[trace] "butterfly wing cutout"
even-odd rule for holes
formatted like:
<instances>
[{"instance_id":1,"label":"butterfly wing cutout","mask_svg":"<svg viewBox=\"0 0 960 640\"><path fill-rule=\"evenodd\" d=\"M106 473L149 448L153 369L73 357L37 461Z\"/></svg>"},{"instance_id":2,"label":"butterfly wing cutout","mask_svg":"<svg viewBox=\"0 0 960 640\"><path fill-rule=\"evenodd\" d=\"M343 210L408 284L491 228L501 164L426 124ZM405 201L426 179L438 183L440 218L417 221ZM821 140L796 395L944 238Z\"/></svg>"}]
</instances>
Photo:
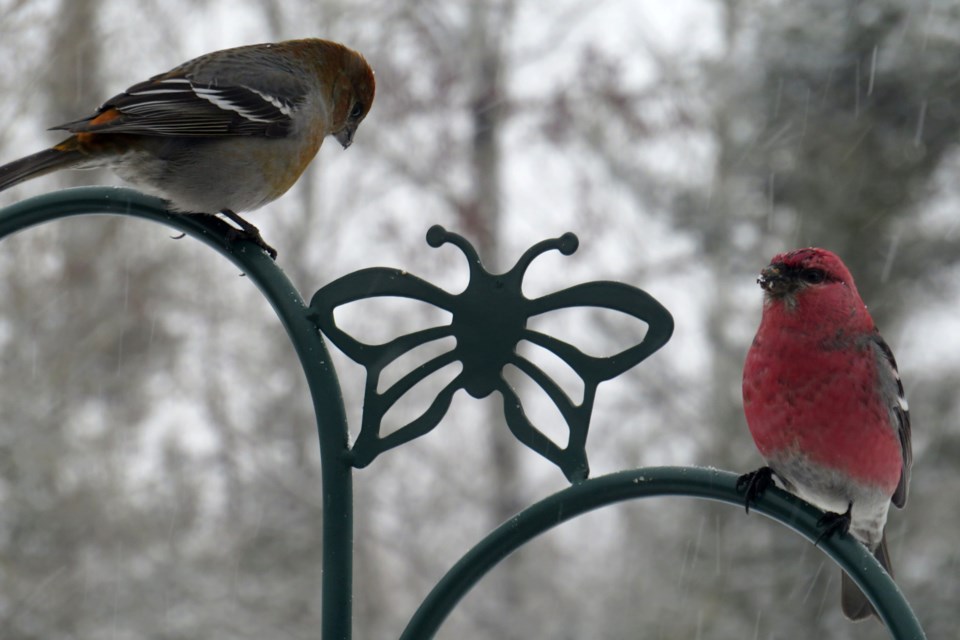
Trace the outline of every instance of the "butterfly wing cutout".
<instances>
[{"instance_id":1,"label":"butterfly wing cutout","mask_svg":"<svg viewBox=\"0 0 960 640\"><path fill-rule=\"evenodd\" d=\"M641 290L623 283L599 281L578 285L528 302L528 318L566 308L586 307L603 308L621 312L644 322L648 328L640 342L615 354L599 357L586 354L572 344L531 329L524 329L523 339L548 350L569 366L583 381L583 399L579 404L574 402L555 381L534 363L515 352L510 362L537 384L558 409L569 430L567 447L561 448L532 424L528 418L515 392L504 382L501 391L504 397L504 412L509 428L520 441L558 466L571 482L585 479L589 473L585 445L597 389L600 383L618 376L638 364L665 344L673 333L673 321L668 311L653 298Z\"/></svg>"},{"instance_id":2,"label":"butterfly wing cutout","mask_svg":"<svg viewBox=\"0 0 960 640\"><path fill-rule=\"evenodd\" d=\"M351 449L351 463L358 468L365 467L382 452L426 434L439 423L448 410L454 394L461 386L460 375L445 386L422 415L384 437L380 435L382 419L404 394L430 375L457 360L456 350L449 351L422 363L382 392L378 391L381 374L394 361L419 346L453 335L452 326L432 327L397 337L385 343L374 345L362 342L349 335L336 324L334 313L337 307L362 299L381 297L398 297L421 301L449 310L453 299L451 294L417 277L396 269L373 268L357 271L332 282L315 293L310 304L318 327L343 353L366 369L363 410L360 432Z\"/></svg>"}]
</instances>

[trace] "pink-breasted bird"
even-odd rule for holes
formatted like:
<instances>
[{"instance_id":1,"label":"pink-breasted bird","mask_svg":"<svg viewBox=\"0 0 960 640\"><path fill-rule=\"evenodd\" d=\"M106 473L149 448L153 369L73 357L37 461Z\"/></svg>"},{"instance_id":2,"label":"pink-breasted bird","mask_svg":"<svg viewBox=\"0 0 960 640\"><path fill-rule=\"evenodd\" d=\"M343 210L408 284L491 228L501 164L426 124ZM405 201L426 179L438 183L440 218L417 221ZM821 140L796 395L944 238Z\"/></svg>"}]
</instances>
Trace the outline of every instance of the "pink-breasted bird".
<instances>
[{"instance_id":1,"label":"pink-breasted bird","mask_svg":"<svg viewBox=\"0 0 960 640\"><path fill-rule=\"evenodd\" d=\"M912 461L909 412L894 356L876 328L845 264L833 253L824 249L806 248L776 255L757 280L765 293L761 323L746 358L742 386L745 417L754 440L768 467L742 477L740 485L769 482L771 471L789 491L829 513L820 523L828 528L826 532L847 531L868 548L892 576L884 529L891 501L900 509L906 504ZM851 620L861 620L876 612L853 581L844 572L841 585L842 611Z\"/></svg>"},{"instance_id":2,"label":"pink-breasted bird","mask_svg":"<svg viewBox=\"0 0 960 640\"><path fill-rule=\"evenodd\" d=\"M246 235L274 254L254 226L239 216L238 212L256 209L281 196L294 184L317 153L325 137L332 134L346 149L372 104L376 87L373 72L361 54L337 43L319 39L303 39L226 49L206 54L138 84L106 101L90 116L54 127L74 134L53 147L0 167L0 190L59 169L109 167L130 183L168 201L172 210L185 213L222 213L241 227Z\"/></svg>"}]
</instances>

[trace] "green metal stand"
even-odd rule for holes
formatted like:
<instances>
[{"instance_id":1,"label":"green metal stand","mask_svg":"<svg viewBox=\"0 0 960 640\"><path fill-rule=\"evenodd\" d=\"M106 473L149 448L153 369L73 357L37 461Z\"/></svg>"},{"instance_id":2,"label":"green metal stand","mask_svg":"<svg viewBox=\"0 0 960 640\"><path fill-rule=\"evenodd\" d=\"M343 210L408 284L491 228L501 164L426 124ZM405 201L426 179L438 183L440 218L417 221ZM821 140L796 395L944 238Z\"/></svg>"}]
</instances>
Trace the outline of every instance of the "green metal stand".
<instances>
[{"instance_id":1,"label":"green metal stand","mask_svg":"<svg viewBox=\"0 0 960 640\"><path fill-rule=\"evenodd\" d=\"M525 543L553 527L589 511L625 500L656 496L681 495L726 502L742 508L744 497L736 489L736 474L703 468L665 467L630 470L588 480L586 440L596 387L641 362L668 341L674 327L671 316L657 301L638 289L614 282L589 282L530 301L521 293L522 278L531 261L545 251L557 250L568 256L576 250L577 239L571 234L539 243L526 252L514 268L503 274L489 274L466 239L435 226L427 239L432 246L450 242L462 250L470 266L470 286L462 293L454 296L400 270L369 268L340 278L315 293L309 307L278 266L255 243L232 239L231 226L213 217L167 213L162 201L131 190L98 187L71 189L30 199L0 211L0 238L53 219L92 214L128 215L152 220L180 230L214 248L243 270L270 302L293 343L307 378L317 419L322 469L323 519L322 640L351 639L353 510L352 469L369 465L378 455L428 433L439 424L455 392L462 389L478 399L498 390L504 400L504 417L508 428L525 446L554 463L573 485L527 508L487 536L456 564L425 599L401 637L406 640L431 639L456 604L497 563ZM636 345L607 358L588 357L574 346L525 327L529 317L572 306L605 307L644 321L648 328ZM332 316L337 307L359 299L380 296L402 296L428 302L452 312L452 324L401 337L385 345L365 345L337 326ZM868 596L895 639L924 639L922 628L894 582L864 547L848 536L836 536L820 542L820 547L847 571ZM569 443L564 449L553 443L526 417L518 397L502 377L502 368L510 363L526 373L557 406L569 430ZM387 436L380 437L380 419L404 393L433 372L452 361L460 361L463 372L443 389L425 414ZM359 438L351 449L340 387L320 330L367 370L365 409ZM811 541L818 539L820 511L774 487L751 507L793 529ZM523 339L553 352L580 374L585 384L584 401L575 405L546 374L518 354L515 347ZM409 349L449 335L456 339L457 348L416 368L383 392L377 392L380 371Z\"/></svg>"}]
</instances>

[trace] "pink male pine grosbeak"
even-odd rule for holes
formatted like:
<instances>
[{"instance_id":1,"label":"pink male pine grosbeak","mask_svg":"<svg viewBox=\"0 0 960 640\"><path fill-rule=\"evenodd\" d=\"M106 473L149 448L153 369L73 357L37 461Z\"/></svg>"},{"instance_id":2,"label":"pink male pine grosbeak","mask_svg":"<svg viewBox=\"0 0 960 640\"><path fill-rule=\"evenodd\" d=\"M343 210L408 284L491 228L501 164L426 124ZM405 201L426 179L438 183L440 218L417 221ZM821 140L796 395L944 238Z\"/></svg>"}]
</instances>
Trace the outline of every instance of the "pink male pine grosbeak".
<instances>
[{"instance_id":1,"label":"pink male pine grosbeak","mask_svg":"<svg viewBox=\"0 0 960 640\"><path fill-rule=\"evenodd\" d=\"M55 127L74 134L55 146L0 167L0 191L31 178L64 168L111 167L124 179L169 201L171 209L186 213L221 213L239 225L245 234L275 256L275 252L263 242L257 229L236 213L259 208L284 194L299 178L328 135L333 135L345 148L349 146L358 127L372 105L376 86L371 68L360 54L335 42L318 39L304 39L234 48L206 54L133 86L103 103L93 115Z\"/></svg>"},{"instance_id":2,"label":"pink male pine grosbeak","mask_svg":"<svg viewBox=\"0 0 960 640\"><path fill-rule=\"evenodd\" d=\"M748 503L775 475L790 492L828 512L821 521L825 535L848 531L868 548L892 576L884 531L890 502L902 509L907 498L912 458L908 409L894 356L876 328L845 264L833 253L822 249L807 248L776 255L757 279L765 294L761 323L746 359L742 384L745 415L751 434L768 467L742 477L740 486L748 485ZM868 600L845 573L841 585L843 614L854 621L876 614Z\"/></svg>"}]
</instances>

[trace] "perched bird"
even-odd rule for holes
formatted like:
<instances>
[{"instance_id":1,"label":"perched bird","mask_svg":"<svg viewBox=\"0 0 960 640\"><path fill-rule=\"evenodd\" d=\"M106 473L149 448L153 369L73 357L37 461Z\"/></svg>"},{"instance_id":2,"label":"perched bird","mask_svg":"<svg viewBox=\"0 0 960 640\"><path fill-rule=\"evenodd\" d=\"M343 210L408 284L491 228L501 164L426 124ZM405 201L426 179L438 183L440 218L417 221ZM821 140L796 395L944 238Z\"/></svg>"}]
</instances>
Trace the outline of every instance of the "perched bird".
<instances>
[{"instance_id":1,"label":"perched bird","mask_svg":"<svg viewBox=\"0 0 960 640\"><path fill-rule=\"evenodd\" d=\"M55 146L0 167L0 190L59 169L109 167L127 181L169 201L172 210L185 213L221 213L239 225L245 234L276 256L260 237L258 229L239 216L238 212L256 209L281 196L294 184L317 153L325 137L332 134L345 149L371 107L375 91L374 74L362 55L340 44L320 39L303 39L233 48L206 54L138 84L104 102L92 116L53 127L74 134Z\"/></svg>"},{"instance_id":2,"label":"perched bird","mask_svg":"<svg viewBox=\"0 0 960 640\"><path fill-rule=\"evenodd\" d=\"M911 430L908 409L894 356L875 326L846 266L833 252L810 247L777 255L761 272L758 282L764 291L763 317L745 362L742 391L746 419L755 444L769 466L741 477L739 485L748 485L748 503L775 475L787 490L829 513L820 522L825 535L847 531L866 546L892 576L884 529L891 500L900 509L906 504L912 463ZM842 610L852 621L866 618L876 613L864 594L845 573L841 582Z\"/></svg>"}]
</instances>

